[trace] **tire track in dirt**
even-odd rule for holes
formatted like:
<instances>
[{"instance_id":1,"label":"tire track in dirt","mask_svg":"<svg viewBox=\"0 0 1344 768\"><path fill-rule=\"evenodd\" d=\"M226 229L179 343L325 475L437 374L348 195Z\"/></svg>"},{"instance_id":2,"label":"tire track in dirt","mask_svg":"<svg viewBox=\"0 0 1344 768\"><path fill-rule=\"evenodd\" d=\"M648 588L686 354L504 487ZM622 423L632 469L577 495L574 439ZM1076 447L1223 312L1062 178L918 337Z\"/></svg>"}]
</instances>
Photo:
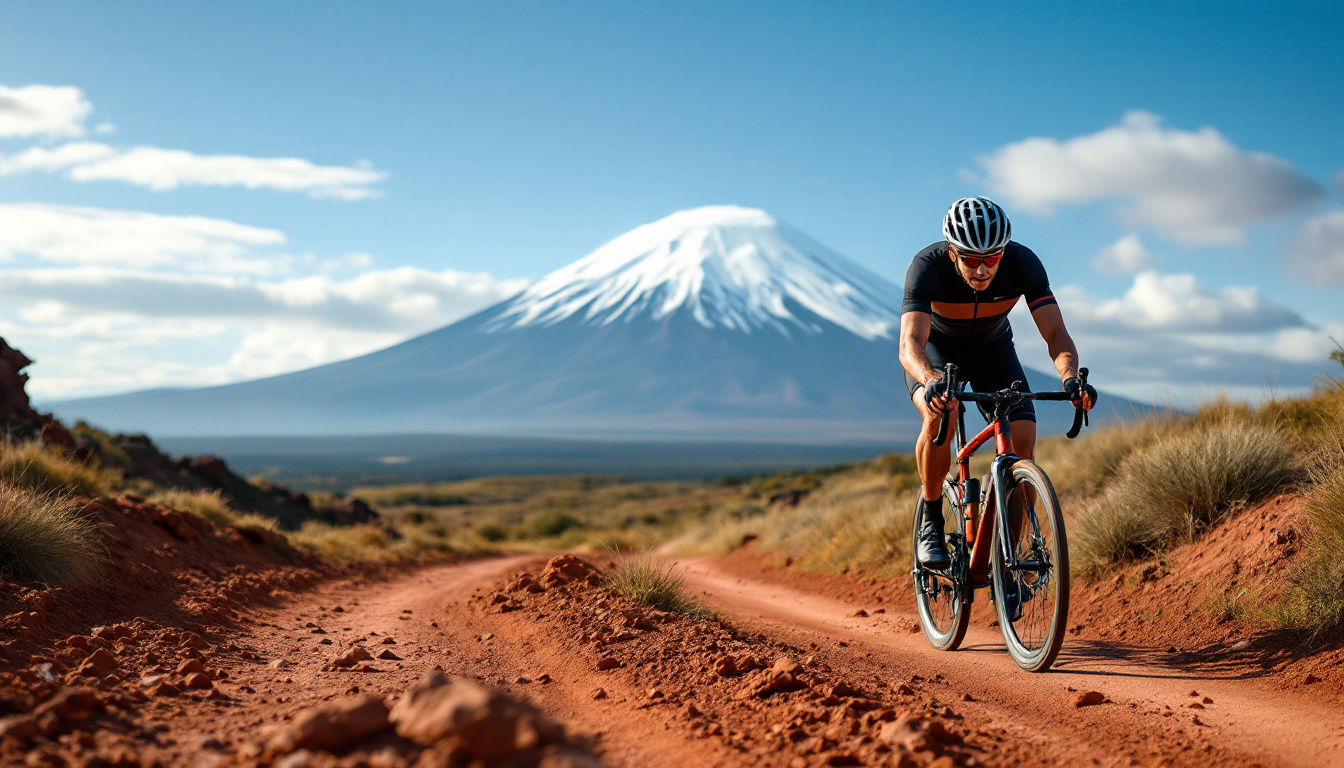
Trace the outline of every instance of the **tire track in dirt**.
<instances>
[{"instance_id":1,"label":"tire track in dirt","mask_svg":"<svg viewBox=\"0 0 1344 768\"><path fill-rule=\"evenodd\" d=\"M510 573L530 566L534 571L546 560L532 555L429 567L401 574L387 581L344 580L299 593L280 605L249 614L246 629L234 640L260 657L255 663L228 665L229 680L219 686L233 701L227 706L204 702L160 702L149 724L161 729L169 748L159 755L171 764L199 764L202 744L213 738L232 750L254 741L301 710L352 693L394 696L437 665L450 675L473 678L531 701L581 739L594 742L599 753L611 765L683 768L687 765L686 741L667 727L667 713L638 708L634 691L621 692L591 667L591 661L559 650L554 642L557 628L542 620L522 622L514 615L484 614L469 602L473 595L490 592ZM352 668L334 668L331 662L357 643L373 652L390 651L399 659L375 659ZM593 691L601 685L613 692L606 700L594 700ZM716 750L695 745L704 756ZM550 678L545 684L536 681L543 673Z\"/></svg>"},{"instance_id":2,"label":"tire track in dirt","mask_svg":"<svg viewBox=\"0 0 1344 768\"><path fill-rule=\"evenodd\" d=\"M960 652L949 654L932 650L917 629L918 616L898 611L865 618L848 617L859 606L780 585L753 580L710 558L688 563L687 584L739 625L795 644L817 642L831 652L831 663L880 675L896 669L930 678L940 674L953 691L971 694L976 702L959 705L964 711L979 710L1015 737L1037 745L1062 764L1078 764L1078 755L1089 755L1094 764L1151 764L1164 758L1181 763L1218 763L1299 766L1344 765L1344 712L1317 702L1300 701L1246 677L1245 670L1226 671L1165 661L1159 649L1126 647L1103 642L1067 641L1054 671L1037 676L1020 671L1007 655L999 631L973 625ZM1099 690L1112 703L1079 709L1072 704L1073 690ZM1189 708L1196 701L1203 709Z\"/></svg>"}]
</instances>

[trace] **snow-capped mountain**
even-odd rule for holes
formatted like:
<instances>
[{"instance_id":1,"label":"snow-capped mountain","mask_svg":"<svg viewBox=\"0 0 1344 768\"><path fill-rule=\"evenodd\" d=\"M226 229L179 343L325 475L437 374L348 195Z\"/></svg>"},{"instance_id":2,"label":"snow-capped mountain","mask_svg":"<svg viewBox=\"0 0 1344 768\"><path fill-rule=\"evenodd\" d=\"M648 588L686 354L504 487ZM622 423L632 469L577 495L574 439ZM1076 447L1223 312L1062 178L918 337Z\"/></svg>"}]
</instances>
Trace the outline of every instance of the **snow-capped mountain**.
<instances>
[{"instance_id":1,"label":"snow-capped mountain","mask_svg":"<svg viewBox=\"0 0 1344 768\"><path fill-rule=\"evenodd\" d=\"M449 326L366 356L266 379L197 390L159 390L49 405L61 416L120 430L142 430L158 436L445 433L783 439L798 442L881 441L903 446L918 429L897 358L900 292L897 287L758 209L717 206L682 211L618 237L580 260L551 273L511 299ZM1062 408L1041 408L1042 427L1062 432L1072 414ZM1032 386L1056 388L1055 376L1032 376Z\"/></svg>"},{"instance_id":2,"label":"snow-capped mountain","mask_svg":"<svg viewBox=\"0 0 1344 768\"><path fill-rule=\"evenodd\" d=\"M645 319L660 320L683 311L702 327L747 332L763 329L814 334L822 332L824 327L789 308L793 305L865 339L890 338L899 324L900 293L895 286L759 209L730 206L709 206L679 212L624 234L585 257L542 278L517 297L487 326L490 331L556 324L573 318L594 326Z\"/></svg>"}]
</instances>

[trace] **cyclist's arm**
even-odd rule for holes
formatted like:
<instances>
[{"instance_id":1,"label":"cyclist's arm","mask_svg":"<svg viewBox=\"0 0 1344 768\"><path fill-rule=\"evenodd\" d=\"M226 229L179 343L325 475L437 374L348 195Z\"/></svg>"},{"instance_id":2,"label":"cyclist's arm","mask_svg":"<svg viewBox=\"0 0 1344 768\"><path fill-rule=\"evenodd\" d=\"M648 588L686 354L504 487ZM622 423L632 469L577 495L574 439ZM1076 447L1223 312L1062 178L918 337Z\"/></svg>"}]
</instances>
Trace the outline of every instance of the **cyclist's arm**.
<instances>
[{"instance_id":1,"label":"cyclist's arm","mask_svg":"<svg viewBox=\"0 0 1344 768\"><path fill-rule=\"evenodd\" d=\"M918 381L926 385L935 380L941 378L941 372L935 370L931 365L925 350L931 328L931 316L926 312L908 311L901 314L901 321L899 345L899 359L905 371Z\"/></svg>"},{"instance_id":2,"label":"cyclist's arm","mask_svg":"<svg viewBox=\"0 0 1344 768\"><path fill-rule=\"evenodd\" d=\"M1032 316L1043 338L1047 344L1048 352L1062 380L1065 381L1078 375L1078 354L1076 346L1065 326L1059 306L1053 303L1040 307L1032 312ZM1090 398L1087 398L1086 408L1090 409L1091 405Z\"/></svg>"}]
</instances>

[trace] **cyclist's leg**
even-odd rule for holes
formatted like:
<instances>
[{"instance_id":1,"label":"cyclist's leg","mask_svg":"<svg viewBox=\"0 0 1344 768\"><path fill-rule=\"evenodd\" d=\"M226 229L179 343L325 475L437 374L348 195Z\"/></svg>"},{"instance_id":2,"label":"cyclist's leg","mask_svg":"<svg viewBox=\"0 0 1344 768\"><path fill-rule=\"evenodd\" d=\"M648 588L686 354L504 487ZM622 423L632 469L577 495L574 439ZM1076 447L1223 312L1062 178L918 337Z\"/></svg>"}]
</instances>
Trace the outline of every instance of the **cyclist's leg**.
<instances>
[{"instance_id":1,"label":"cyclist's leg","mask_svg":"<svg viewBox=\"0 0 1344 768\"><path fill-rule=\"evenodd\" d=\"M945 523L942 484L950 468L952 440L941 446L933 445L941 415L935 409L926 404L922 385L906 372L905 381L913 403L921 416L921 426L915 449L916 463L921 476L921 493L916 513L922 521L917 532L916 557L921 566L936 569L946 568L950 560L944 540ZM945 359L935 343L927 343L926 353L932 366L941 369L945 364Z\"/></svg>"},{"instance_id":2,"label":"cyclist's leg","mask_svg":"<svg viewBox=\"0 0 1344 768\"><path fill-rule=\"evenodd\" d=\"M1033 415L1032 419L1018 418L1010 421L1015 452L1020 458L1034 459L1034 449L1037 438L1037 424Z\"/></svg>"},{"instance_id":3,"label":"cyclist's leg","mask_svg":"<svg viewBox=\"0 0 1344 768\"><path fill-rule=\"evenodd\" d=\"M933 445L941 415L925 403L923 385L905 372L905 382L913 404L921 415L922 423L915 447L916 464L921 476L923 499L932 501L942 499L942 483L950 468L952 440L947 441L942 447ZM939 346L931 341L924 347L931 366L938 370L942 369L948 361Z\"/></svg>"}]
</instances>

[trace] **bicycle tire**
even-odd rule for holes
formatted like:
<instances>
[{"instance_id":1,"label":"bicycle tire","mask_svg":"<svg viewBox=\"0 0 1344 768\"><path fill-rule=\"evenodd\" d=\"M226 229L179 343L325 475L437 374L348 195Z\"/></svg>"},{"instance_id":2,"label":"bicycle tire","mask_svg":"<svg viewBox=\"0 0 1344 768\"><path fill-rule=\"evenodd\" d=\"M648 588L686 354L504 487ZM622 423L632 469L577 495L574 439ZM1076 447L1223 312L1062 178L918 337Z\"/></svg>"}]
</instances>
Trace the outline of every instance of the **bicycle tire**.
<instances>
[{"instance_id":1,"label":"bicycle tire","mask_svg":"<svg viewBox=\"0 0 1344 768\"><path fill-rule=\"evenodd\" d=\"M1008 500L1001 514L1010 515L1015 508L1030 513L1026 518L1034 535L1029 543L1024 536L1014 543L1019 558L1049 555L1047 572L1009 571L995 532L992 575L996 609L1009 655L1023 669L1030 672L1047 671L1055 661L1063 643L1069 607L1069 566L1067 540L1062 512L1052 484L1045 472L1031 460L1020 459L1009 470L1012 486L1005 495ZM1004 597L1010 590L1008 579L1013 579L1020 595L1027 595L1019 602L1020 610L1016 620L1010 613L1010 601ZM1028 505L1026 491L1028 487L1035 492L1036 502ZM1014 517L1008 517L1009 527L1013 525Z\"/></svg>"},{"instance_id":2,"label":"bicycle tire","mask_svg":"<svg viewBox=\"0 0 1344 768\"><path fill-rule=\"evenodd\" d=\"M970 606L967 569L969 560L964 543L964 527L959 492L955 484L946 480L943 488L945 532L950 533L948 547L952 562L945 575L922 574L916 558L918 534L923 517L922 506L917 501L912 530L912 548L911 557L915 596L923 634L933 648L944 651L955 651L965 638L970 617ZM929 593L937 589L931 601Z\"/></svg>"}]
</instances>

